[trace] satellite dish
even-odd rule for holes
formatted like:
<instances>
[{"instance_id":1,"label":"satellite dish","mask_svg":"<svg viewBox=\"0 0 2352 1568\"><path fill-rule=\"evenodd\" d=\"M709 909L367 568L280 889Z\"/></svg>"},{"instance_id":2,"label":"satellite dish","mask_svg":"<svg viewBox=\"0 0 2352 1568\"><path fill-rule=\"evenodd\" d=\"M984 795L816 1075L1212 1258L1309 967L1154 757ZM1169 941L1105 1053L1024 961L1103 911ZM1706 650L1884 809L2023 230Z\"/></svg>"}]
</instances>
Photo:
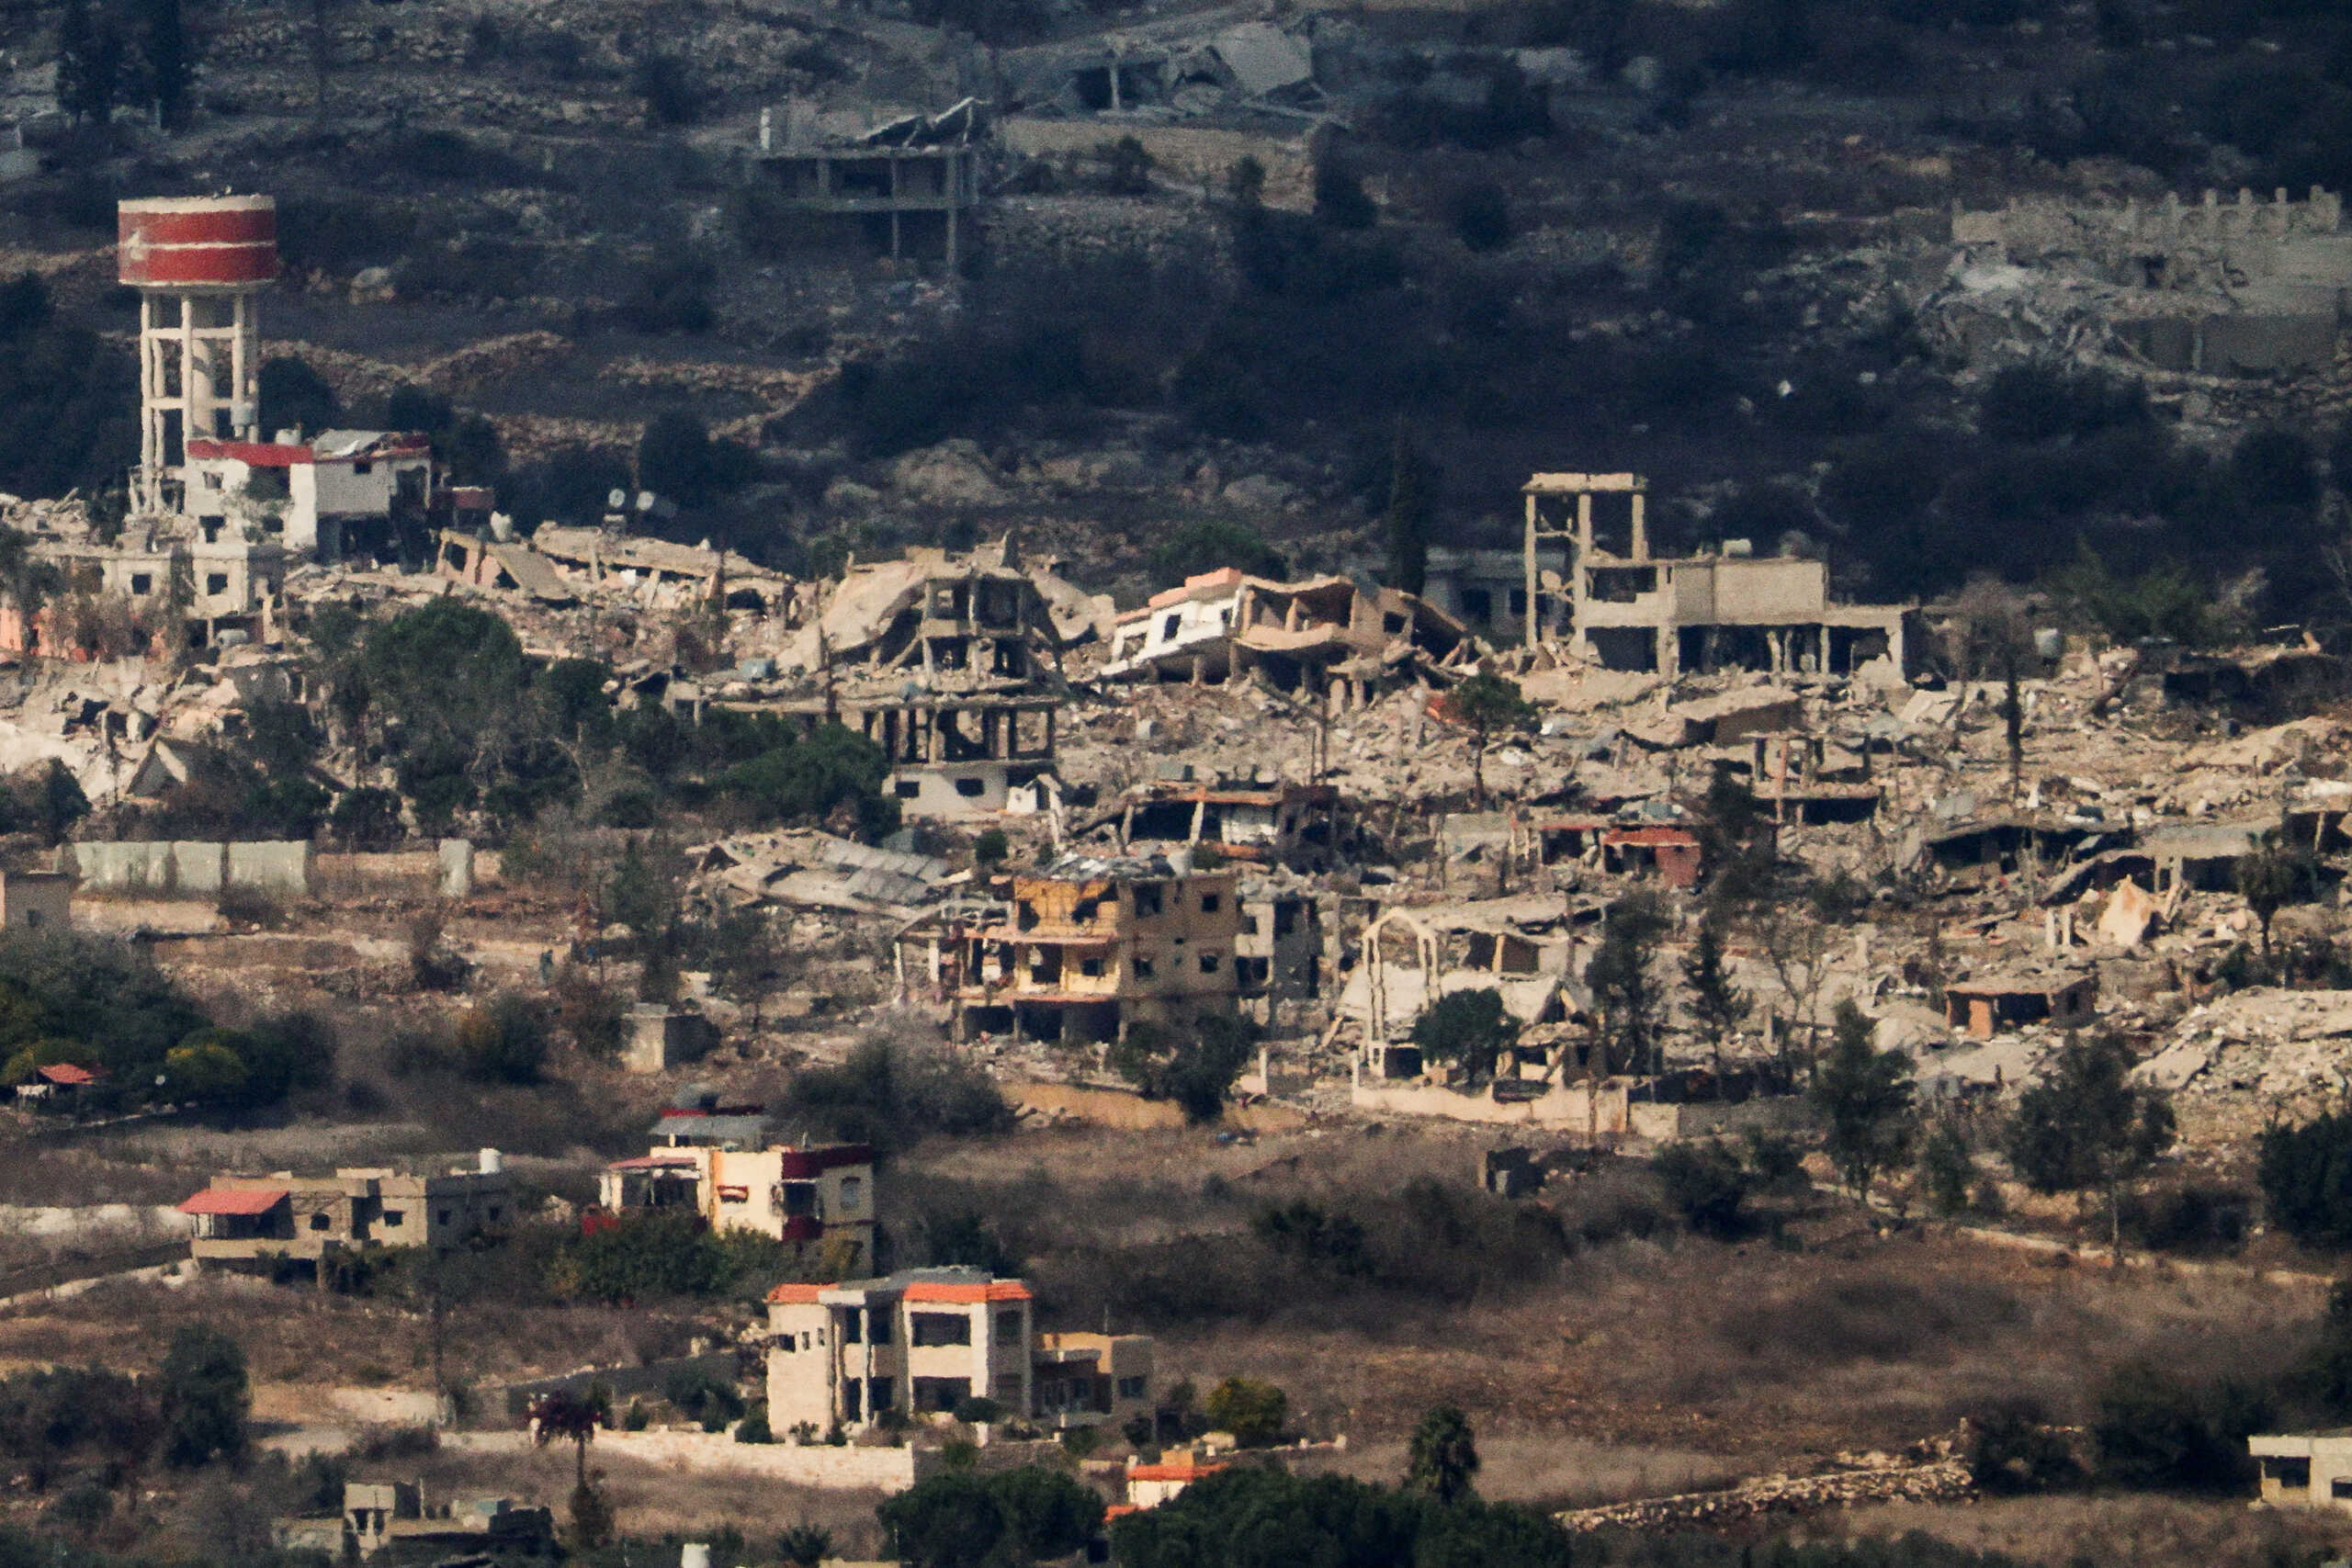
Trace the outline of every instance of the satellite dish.
<instances>
[{"instance_id":1,"label":"satellite dish","mask_svg":"<svg viewBox=\"0 0 2352 1568\"><path fill-rule=\"evenodd\" d=\"M620 510L628 504L628 493L624 489L615 488L608 492L606 506L608 510Z\"/></svg>"},{"instance_id":2,"label":"satellite dish","mask_svg":"<svg viewBox=\"0 0 2352 1568\"><path fill-rule=\"evenodd\" d=\"M652 510L657 498L652 491L639 491L636 502L637 509L641 512Z\"/></svg>"}]
</instances>

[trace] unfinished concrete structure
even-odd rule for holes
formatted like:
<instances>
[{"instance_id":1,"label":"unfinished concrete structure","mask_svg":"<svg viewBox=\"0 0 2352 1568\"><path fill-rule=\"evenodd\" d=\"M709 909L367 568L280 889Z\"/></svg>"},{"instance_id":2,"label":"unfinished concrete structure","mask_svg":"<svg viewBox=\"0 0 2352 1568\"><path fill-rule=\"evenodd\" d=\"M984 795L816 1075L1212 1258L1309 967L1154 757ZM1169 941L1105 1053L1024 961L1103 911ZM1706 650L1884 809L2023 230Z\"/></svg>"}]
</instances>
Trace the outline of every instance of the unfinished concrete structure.
<instances>
[{"instance_id":1,"label":"unfinished concrete structure","mask_svg":"<svg viewBox=\"0 0 2352 1568\"><path fill-rule=\"evenodd\" d=\"M1537 553L1537 599L1542 619L1531 622L1523 551L1502 548L1459 548L1433 546L1428 552L1421 597L1493 642L1525 641L1532 625L1540 641L1556 637L1568 628L1565 589L1570 560L1566 536L1547 535Z\"/></svg>"},{"instance_id":2,"label":"unfinished concrete structure","mask_svg":"<svg viewBox=\"0 0 2352 1568\"><path fill-rule=\"evenodd\" d=\"M811 229L854 225L896 260L910 248L933 249L951 270L962 255L980 197L980 158L976 143L986 128L980 103L967 98L935 116L914 116L853 135L826 135L805 103L786 103L782 115L763 109L756 160L757 202Z\"/></svg>"},{"instance_id":3,"label":"unfinished concrete structure","mask_svg":"<svg viewBox=\"0 0 2352 1568\"><path fill-rule=\"evenodd\" d=\"M1570 649L1573 655L1606 668L1669 675L1736 668L1789 675L1849 674L1870 660L1884 659L1899 672L1905 660L1905 623L1917 607L1843 605L1829 601L1826 562L1795 557L1755 558L1743 541L1727 541L1720 554L1665 558L1652 553L1645 519L1646 479L1635 474L1535 474L1526 484L1522 582L1528 600L1540 609L1525 631L1532 649L1544 614L1540 562L1544 545L1565 537L1574 542L1574 566L1569 578ZM1623 498L1619 517L1596 517L1596 497Z\"/></svg>"},{"instance_id":4,"label":"unfinished concrete structure","mask_svg":"<svg viewBox=\"0 0 2352 1568\"><path fill-rule=\"evenodd\" d=\"M289 1170L261 1176L222 1175L177 1207L198 1220L191 1255L199 1261L250 1261L281 1257L318 1263L328 1256L363 1245L400 1247L455 1246L513 1219L514 1188L498 1151L484 1148L476 1166L439 1175L405 1174L388 1168L344 1168L328 1177L299 1177Z\"/></svg>"},{"instance_id":5,"label":"unfinished concrete structure","mask_svg":"<svg viewBox=\"0 0 2352 1568\"><path fill-rule=\"evenodd\" d=\"M0 872L0 929L63 931L71 928L72 899L81 879L69 872Z\"/></svg>"},{"instance_id":6,"label":"unfinished concrete structure","mask_svg":"<svg viewBox=\"0 0 2352 1568\"><path fill-rule=\"evenodd\" d=\"M2352 1433L2330 1431L2307 1433L2256 1434L2247 1438L2249 1454L2256 1461L2259 1472L2258 1502L2270 1506L2325 1507L2352 1513Z\"/></svg>"},{"instance_id":7,"label":"unfinished concrete structure","mask_svg":"<svg viewBox=\"0 0 2352 1568\"><path fill-rule=\"evenodd\" d=\"M1235 1015L1238 990L1235 957L1241 916L1234 873L1193 871L1182 852L1164 859L1067 856L1041 873L1018 874L1007 880L1003 898L948 907L903 928L897 940L899 982L902 996L926 996L950 1005L957 1039L978 1031L1076 1043L1120 1039L1138 1021L1182 1029L1204 1017Z\"/></svg>"},{"instance_id":8,"label":"unfinished concrete structure","mask_svg":"<svg viewBox=\"0 0 2352 1568\"><path fill-rule=\"evenodd\" d=\"M505 1496L466 1497L434 1506L424 1501L420 1485L413 1482L352 1482L344 1484L340 1516L280 1519L276 1530L281 1548L316 1551L336 1561L373 1557L391 1547L400 1554L448 1562L495 1560L512 1554L537 1558L554 1551L553 1515L548 1508L523 1506Z\"/></svg>"},{"instance_id":9,"label":"unfinished concrete structure","mask_svg":"<svg viewBox=\"0 0 2352 1568\"><path fill-rule=\"evenodd\" d=\"M1228 568L1190 577L1182 587L1157 593L1141 608L1118 617L1104 679L1138 678L1210 683L1254 674L1277 690L1317 694L1333 713L1361 706L1400 675L1433 668L1451 670L1476 657L1479 646L1460 621L1417 596L1335 576L1285 582L1256 578Z\"/></svg>"}]
</instances>

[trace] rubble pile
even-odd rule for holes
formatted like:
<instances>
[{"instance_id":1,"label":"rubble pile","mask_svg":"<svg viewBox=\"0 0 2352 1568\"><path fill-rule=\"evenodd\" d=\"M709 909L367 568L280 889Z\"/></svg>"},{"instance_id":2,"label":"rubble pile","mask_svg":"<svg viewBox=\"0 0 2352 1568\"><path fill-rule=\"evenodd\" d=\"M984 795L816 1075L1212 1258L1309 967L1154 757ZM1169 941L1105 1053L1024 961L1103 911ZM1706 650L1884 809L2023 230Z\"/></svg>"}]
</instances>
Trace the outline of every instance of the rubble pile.
<instances>
[{"instance_id":1,"label":"rubble pile","mask_svg":"<svg viewBox=\"0 0 2352 1568\"><path fill-rule=\"evenodd\" d=\"M1972 1496L1975 1490L1965 1462L1947 1456L1923 1463L1889 1462L1878 1467L1837 1471L1812 1476L1770 1475L1718 1492L1696 1493L1565 1512L1554 1517L1570 1531L1586 1532L1607 1529L1652 1529L1686 1526L1717 1527L1769 1516L1800 1516L1873 1502L1952 1502Z\"/></svg>"}]
</instances>

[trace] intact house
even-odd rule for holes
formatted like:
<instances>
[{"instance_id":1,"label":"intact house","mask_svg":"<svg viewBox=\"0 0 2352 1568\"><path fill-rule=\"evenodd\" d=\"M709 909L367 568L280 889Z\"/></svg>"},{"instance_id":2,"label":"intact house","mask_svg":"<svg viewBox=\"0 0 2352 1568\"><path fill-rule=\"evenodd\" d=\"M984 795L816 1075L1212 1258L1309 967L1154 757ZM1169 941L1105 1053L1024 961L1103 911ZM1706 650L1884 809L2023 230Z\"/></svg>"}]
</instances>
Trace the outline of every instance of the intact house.
<instances>
[{"instance_id":1,"label":"intact house","mask_svg":"<svg viewBox=\"0 0 2352 1568\"><path fill-rule=\"evenodd\" d=\"M367 1244L394 1247L454 1246L512 1221L516 1200L498 1151L485 1149L477 1167L437 1175L403 1174L390 1168L343 1168L329 1177L299 1177L288 1170L266 1176L222 1175L176 1207L198 1220L191 1255L200 1261L247 1261L283 1257L317 1262L332 1254Z\"/></svg>"},{"instance_id":2,"label":"intact house","mask_svg":"<svg viewBox=\"0 0 2352 1568\"><path fill-rule=\"evenodd\" d=\"M303 440L296 432L282 432L274 443L195 437L187 442L187 510L203 525L254 527L298 559L397 561L403 536L421 541L434 487L434 464L427 436L412 433L331 430Z\"/></svg>"},{"instance_id":3,"label":"intact house","mask_svg":"<svg viewBox=\"0 0 2352 1568\"><path fill-rule=\"evenodd\" d=\"M1419 596L1337 576L1286 582L1256 578L1229 568L1193 576L1118 619L1102 677L1216 683L1254 672L1277 690L1316 695L1333 712L1360 706L1419 667L1456 671L1476 656L1479 645L1461 622Z\"/></svg>"},{"instance_id":4,"label":"intact house","mask_svg":"<svg viewBox=\"0 0 2352 1568\"><path fill-rule=\"evenodd\" d=\"M961 1267L910 1269L881 1278L778 1285L769 1293L766 1384L769 1421L775 1432L856 1427L893 1413L902 1416L951 1412L967 1399L987 1399L1012 1416L1062 1427L1114 1425L1152 1409L1153 1343L1148 1337L1082 1334L1040 1335L1035 1330L1033 1293L1025 1282Z\"/></svg>"},{"instance_id":5,"label":"intact house","mask_svg":"<svg viewBox=\"0 0 2352 1568\"><path fill-rule=\"evenodd\" d=\"M873 1149L864 1145L732 1148L701 1145L656 1147L645 1155L607 1165L599 1181L599 1204L613 1214L657 1211L694 1213L717 1231L743 1230L787 1243L849 1271L874 1267L876 1224Z\"/></svg>"},{"instance_id":6,"label":"intact house","mask_svg":"<svg viewBox=\"0 0 2352 1568\"><path fill-rule=\"evenodd\" d=\"M2259 1504L2273 1506L2318 1506L2352 1512L2352 1432L2337 1431L2313 1433L2253 1435L2248 1439L2248 1448L2259 1469Z\"/></svg>"},{"instance_id":7,"label":"intact house","mask_svg":"<svg viewBox=\"0 0 2352 1568\"><path fill-rule=\"evenodd\" d=\"M1004 897L944 907L902 928L896 943L900 996L926 996L951 1006L958 1040L976 1031L1074 1043L1121 1039L1137 1021L1182 1029L1206 1016L1232 1017L1238 1009L1237 942L1242 918L1235 873L1194 870L1182 852L1170 858L1100 858L1069 854L1043 872L1016 874L1004 881Z\"/></svg>"},{"instance_id":8,"label":"intact house","mask_svg":"<svg viewBox=\"0 0 2352 1568\"><path fill-rule=\"evenodd\" d=\"M1645 513L1646 480L1634 474L1536 474L1523 488L1528 512L1528 575L1535 576L1535 553L1544 540L1566 538L1574 544L1574 567L1568 575L1571 652L1603 668L1671 675L1731 668L1792 675L1849 675L1875 659L1898 674L1905 667L1907 625L1916 615L1916 605L1838 605L1828 599L1826 563L1795 557L1757 557L1744 540L1726 541L1718 553L1672 557L1653 553Z\"/></svg>"}]
</instances>

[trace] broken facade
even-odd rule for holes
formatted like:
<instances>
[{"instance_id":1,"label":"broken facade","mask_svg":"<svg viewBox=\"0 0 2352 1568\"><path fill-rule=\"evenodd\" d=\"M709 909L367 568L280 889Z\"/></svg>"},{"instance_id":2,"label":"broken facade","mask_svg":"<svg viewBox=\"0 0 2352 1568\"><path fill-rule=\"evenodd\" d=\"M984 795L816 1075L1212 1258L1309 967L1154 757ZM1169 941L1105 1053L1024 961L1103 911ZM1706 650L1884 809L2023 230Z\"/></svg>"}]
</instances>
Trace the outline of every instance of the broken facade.
<instances>
[{"instance_id":1,"label":"broken facade","mask_svg":"<svg viewBox=\"0 0 2352 1568\"><path fill-rule=\"evenodd\" d=\"M1067 857L1044 872L1012 875L1002 899L947 908L903 930L897 942L900 992L949 1003L957 1039L980 1032L1071 1043L1122 1039L1138 1022L1182 1029L1204 1017L1235 1015L1239 989L1234 959L1241 918L1234 873L1193 871L1181 853L1170 859Z\"/></svg>"},{"instance_id":2,"label":"broken facade","mask_svg":"<svg viewBox=\"0 0 2352 1568\"><path fill-rule=\"evenodd\" d=\"M1646 480L1635 474L1535 474L1525 486L1524 578L1529 602L1543 605L1538 553L1548 541L1572 539L1575 563L1569 577L1570 651L1605 669L1673 674L1736 669L1820 676L1851 674L1868 661L1883 659L1897 672L1906 666L1905 626L1917 606L1842 605L1829 601L1826 562L1795 557L1755 558L1743 541L1727 541L1719 554L1663 558L1651 550L1645 514ZM1594 502L1599 495L1623 498L1622 520L1596 519ZM1537 621L1527 628L1528 647L1536 646Z\"/></svg>"}]
</instances>

